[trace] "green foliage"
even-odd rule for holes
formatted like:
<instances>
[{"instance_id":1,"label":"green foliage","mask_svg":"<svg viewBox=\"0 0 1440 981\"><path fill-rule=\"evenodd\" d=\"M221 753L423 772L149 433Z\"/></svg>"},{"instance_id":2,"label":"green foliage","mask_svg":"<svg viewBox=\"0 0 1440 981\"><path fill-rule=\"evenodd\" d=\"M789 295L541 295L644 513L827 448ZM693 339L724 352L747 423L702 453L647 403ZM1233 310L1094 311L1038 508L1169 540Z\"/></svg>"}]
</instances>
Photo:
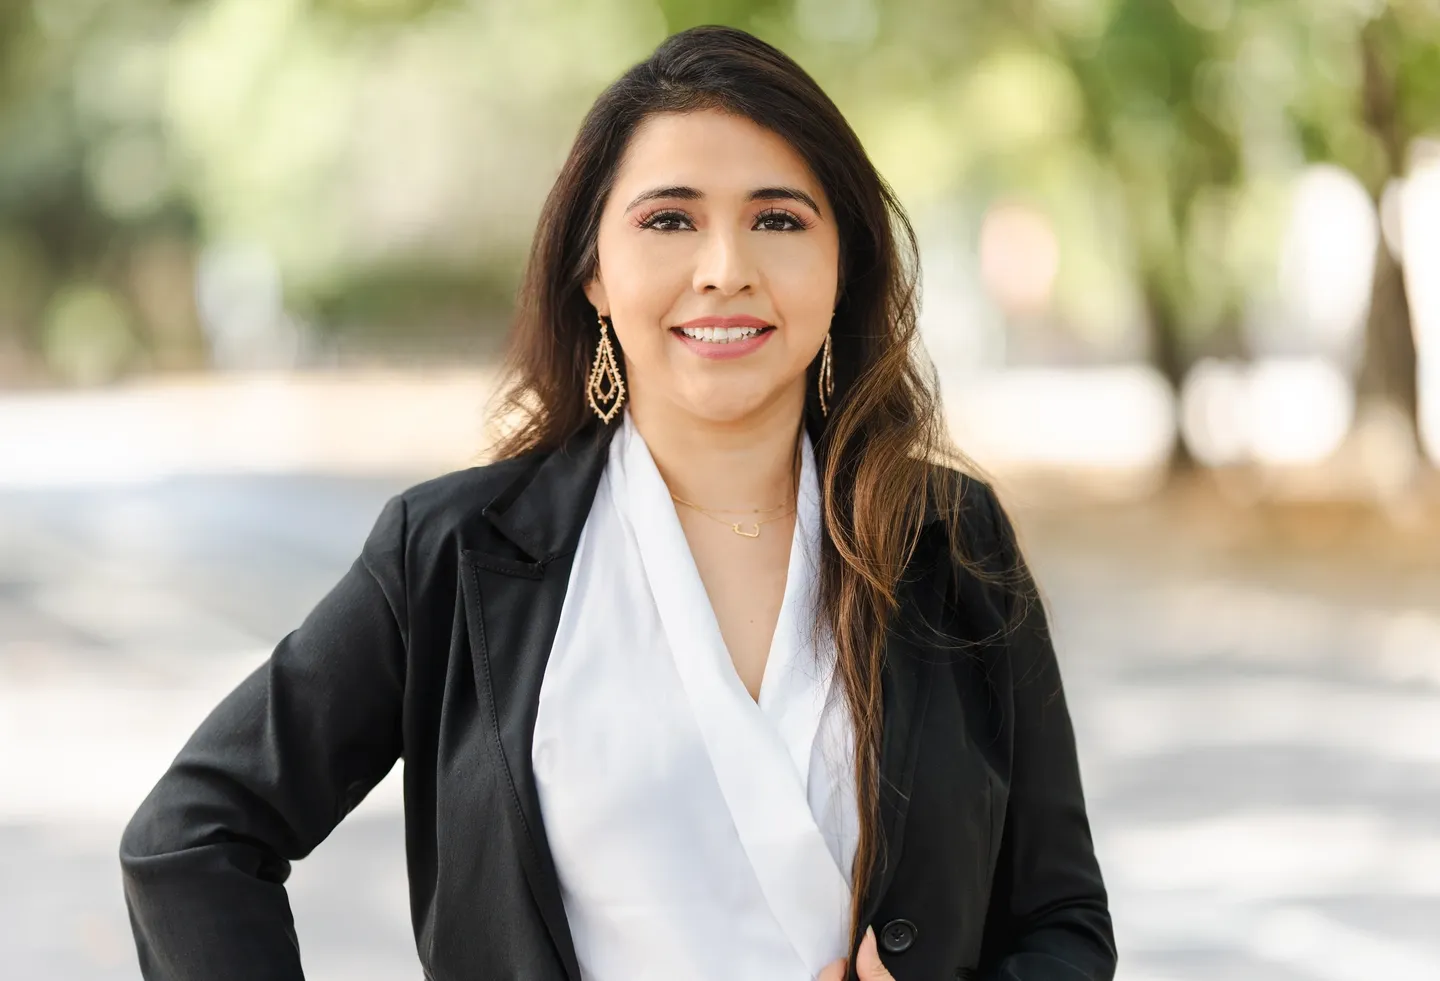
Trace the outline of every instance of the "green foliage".
<instances>
[{"instance_id":1,"label":"green foliage","mask_svg":"<svg viewBox=\"0 0 1440 981\"><path fill-rule=\"evenodd\" d=\"M1060 285L1069 316L1096 323L1122 316L1130 278L1178 357L1203 347L1265 276L1289 178L1307 160L1336 160L1378 190L1403 164L1395 150L1440 127L1440 8L1431 0L666 0L133 0L13 0L0 5L0 284L27 283L0 300L0 328L65 377L99 377L130 365L179 362L156 348L179 334L150 326L135 258L162 242L187 242L195 255L210 242L258 243L276 259L292 306L330 332L447 320L470 304L480 325L507 301L542 199L582 114L601 88L670 32L706 22L750 28L795 56L839 102L886 175L919 215L957 203L971 216L1002 197L1032 201L1051 216L1064 245ZM97 295L107 297L105 371L56 362L84 334L53 310L98 310Z\"/></svg>"}]
</instances>

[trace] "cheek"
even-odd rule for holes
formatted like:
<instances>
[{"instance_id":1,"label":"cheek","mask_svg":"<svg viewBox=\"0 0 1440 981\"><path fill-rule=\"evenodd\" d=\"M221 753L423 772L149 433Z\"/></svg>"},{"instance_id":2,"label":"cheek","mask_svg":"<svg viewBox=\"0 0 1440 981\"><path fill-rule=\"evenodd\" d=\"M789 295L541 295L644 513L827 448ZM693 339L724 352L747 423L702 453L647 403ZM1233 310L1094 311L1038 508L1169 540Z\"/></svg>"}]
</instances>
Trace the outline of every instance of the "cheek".
<instances>
[{"instance_id":1,"label":"cheek","mask_svg":"<svg viewBox=\"0 0 1440 981\"><path fill-rule=\"evenodd\" d=\"M677 299L690 285L688 263L675 247L657 248L640 236L617 236L617 241L607 243L602 238L600 256L607 297L622 344L636 351L642 345L659 343L659 327L675 305Z\"/></svg>"},{"instance_id":2,"label":"cheek","mask_svg":"<svg viewBox=\"0 0 1440 981\"><path fill-rule=\"evenodd\" d=\"M837 255L833 250L811 249L773 256L769 265L767 278L777 306L791 328L826 330L833 312L838 281Z\"/></svg>"}]
</instances>

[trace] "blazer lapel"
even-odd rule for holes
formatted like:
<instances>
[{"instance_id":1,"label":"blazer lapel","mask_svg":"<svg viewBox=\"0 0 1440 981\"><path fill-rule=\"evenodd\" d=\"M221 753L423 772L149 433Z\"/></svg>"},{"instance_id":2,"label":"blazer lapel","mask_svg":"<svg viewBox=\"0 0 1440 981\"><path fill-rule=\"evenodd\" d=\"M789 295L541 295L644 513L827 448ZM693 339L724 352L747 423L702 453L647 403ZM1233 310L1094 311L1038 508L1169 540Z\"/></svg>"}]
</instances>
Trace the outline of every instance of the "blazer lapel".
<instances>
[{"instance_id":1,"label":"blazer lapel","mask_svg":"<svg viewBox=\"0 0 1440 981\"><path fill-rule=\"evenodd\" d=\"M481 715L489 724L491 740L503 763L523 840L517 843L528 884L569 979L579 981L580 974L552 855L545 832L530 758L540 689L565 596L574 550L596 492L614 428L591 430L549 455L535 468L487 505L482 512L496 530L522 554L518 558L512 550L467 549L463 585L470 611L469 632Z\"/></svg>"}]
</instances>

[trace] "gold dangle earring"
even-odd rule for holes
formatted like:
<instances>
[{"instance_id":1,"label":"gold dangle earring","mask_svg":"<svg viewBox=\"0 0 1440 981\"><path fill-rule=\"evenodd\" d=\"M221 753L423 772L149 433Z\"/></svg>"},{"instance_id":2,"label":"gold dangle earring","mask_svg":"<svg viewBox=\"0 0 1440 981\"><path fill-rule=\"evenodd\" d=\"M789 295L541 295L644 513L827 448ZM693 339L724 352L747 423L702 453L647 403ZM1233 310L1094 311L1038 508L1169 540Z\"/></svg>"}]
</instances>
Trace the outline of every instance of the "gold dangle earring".
<instances>
[{"instance_id":1,"label":"gold dangle earring","mask_svg":"<svg viewBox=\"0 0 1440 981\"><path fill-rule=\"evenodd\" d=\"M822 350L821 366L818 375L818 393L822 416L828 416L829 398L833 397L834 387L832 357L832 342L831 335L828 330Z\"/></svg>"},{"instance_id":2,"label":"gold dangle earring","mask_svg":"<svg viewBox=\"0 0 1440 981\"><path fill-rule=\"evenodd\" d=\"M600 338L586 387L586 393L588 404L602 422L608 424L619 411L625 401L626 391L604 317L596 312L600 330ZM607 404L609 408L601 408Z\"/></svg>"}]
</instances>

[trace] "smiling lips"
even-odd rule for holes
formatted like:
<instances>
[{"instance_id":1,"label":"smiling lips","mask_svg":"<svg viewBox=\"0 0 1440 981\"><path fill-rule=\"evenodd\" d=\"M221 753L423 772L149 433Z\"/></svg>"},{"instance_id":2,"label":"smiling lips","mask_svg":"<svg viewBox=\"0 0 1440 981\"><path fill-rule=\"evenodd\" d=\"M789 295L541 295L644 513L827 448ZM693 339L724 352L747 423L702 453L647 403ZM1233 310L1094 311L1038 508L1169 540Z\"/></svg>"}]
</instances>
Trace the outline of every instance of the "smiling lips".
<instances>
[{"instance_id":1,"label":"smiling lips","mask_svg":"<svg viewBox=\"0 0 1440 981\"><path fill-rule=\"evenodd\" d=\"M741 358L762 347L775 332L775 327L758 318L747 316L705 317L693 319L670 329L673 336L695 355L713 361Z\"/></svg>"},{"instance_id":2,"label":"smiling lips","mask_svg":"<svg viewBox=\"0 0 1440 981\"><path fill-rule=\"evenodd\" d=\"M687 321L671 330L677 334L689 340L709 345L729 345L753 339L774 330L773 326L758 318L747 316L703 317Z\"/></svg>"}]
</instances>

